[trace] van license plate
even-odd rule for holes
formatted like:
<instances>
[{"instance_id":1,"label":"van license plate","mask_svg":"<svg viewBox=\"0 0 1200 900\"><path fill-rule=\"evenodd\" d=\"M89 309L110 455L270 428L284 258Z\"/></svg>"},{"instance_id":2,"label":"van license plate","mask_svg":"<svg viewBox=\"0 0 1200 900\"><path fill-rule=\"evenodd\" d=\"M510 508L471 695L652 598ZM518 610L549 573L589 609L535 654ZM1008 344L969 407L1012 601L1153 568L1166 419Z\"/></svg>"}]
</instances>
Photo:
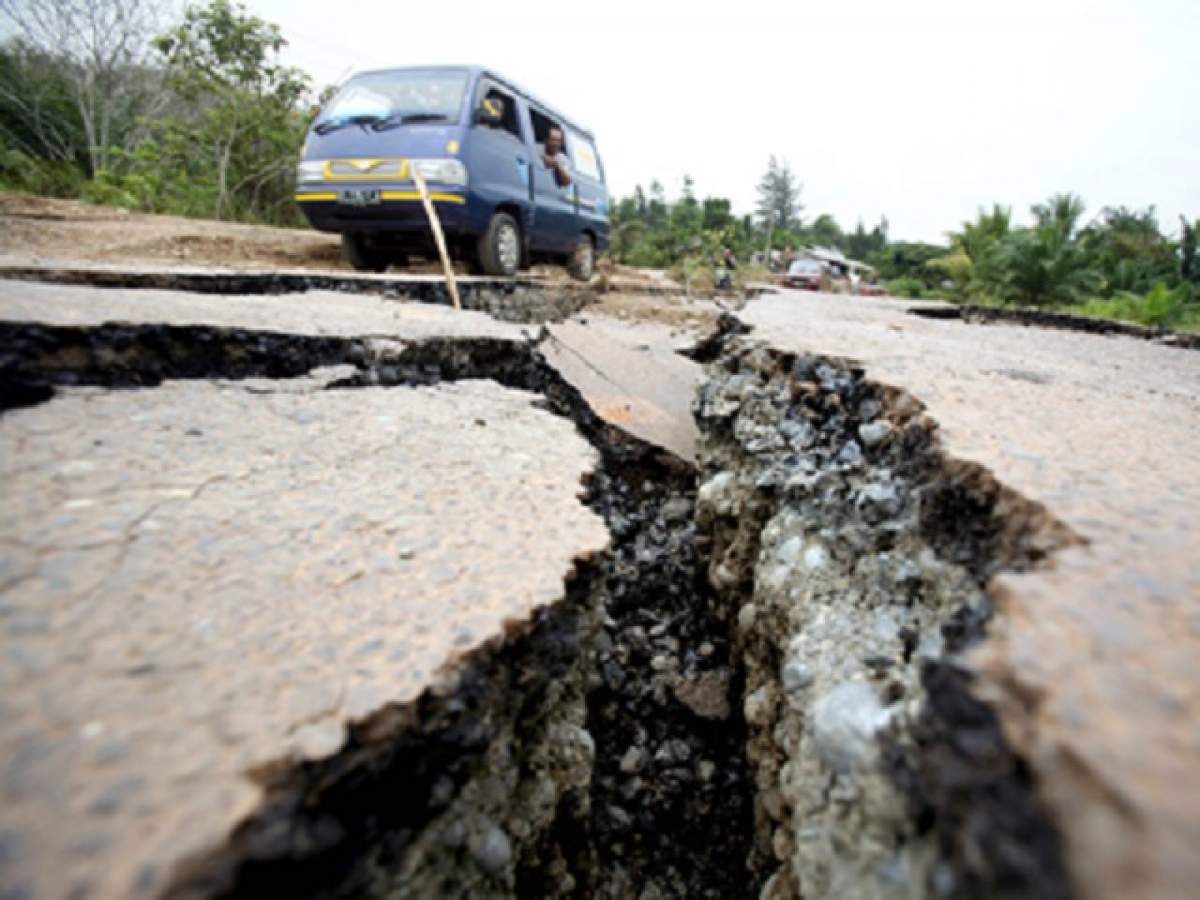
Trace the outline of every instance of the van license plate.
<instances>
[{"instance_id":1,"label":"van license plate","mask_svg":"<svg viewBox=\"0 0 1200 900\"><path fill-rule=\"evenodd\" d=\"M340 199L341 203L354 206L361 206L376 205L380 203L380 195L378 189L346 189L341 192Z\"/></svg>"}]
</instances>

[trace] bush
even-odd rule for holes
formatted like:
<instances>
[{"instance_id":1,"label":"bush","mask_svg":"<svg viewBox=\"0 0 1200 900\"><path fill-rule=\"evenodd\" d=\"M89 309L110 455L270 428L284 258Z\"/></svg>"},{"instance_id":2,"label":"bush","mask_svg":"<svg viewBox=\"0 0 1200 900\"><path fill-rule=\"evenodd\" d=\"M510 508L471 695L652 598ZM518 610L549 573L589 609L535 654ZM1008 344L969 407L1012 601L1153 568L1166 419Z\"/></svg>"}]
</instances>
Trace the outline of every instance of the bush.
<instances>
[{"instance_id":1,"label":"bush","mask_svg":"<svg viewBox=\"0 0 1200 900\"><path fill-rule=\"evenodd\" d=\"M684 286L687 293L711 294L715 287L714 278L715 274L713 266L704 256L690 255L683 258L670 268L669 273L674 281Z\"/></svg>"},{"instance_id":2,"label":"bush","mask_svg":"<svg viewBox=\"0 0 1200 900\"><path fill-rule=\"evenodd\" d=\"M1200 322L1200 305L1194 288L1184 283L1171 290L1165 282L1158 282L1145 296L1123 291L1110 299L1094 299L1078 307L1071 307L1070 310L1092 317L1130 321L1149 326L1166 328L1195 327L1195 323Z\"/></svg>"},{"instance_id":3,"label":"bush","mask_svg":"<svg viewBox=\"0 0 1200 900\"><path fill-rule=\"evenodd\" d=\"M910 276L905 276L891 281L887 283L888 292L894 296L915 299L919 299L925 296L925 285L920 279Z\"/></svg>"},{"instance_id":4,"label":"bush","mask_svg":"<svg viewBox=\"0 0 1200 900\"><path fill-rule=\"evenodd\" d=\"M78 196L85 182L85 176L78 166L69 162L58 162L32 156L12 147L0 146L0 188L27 192L45 196L72 198Z\"/></svg>"},{"instance_id":5,"label":"bush","mask_svg":"<svg viewBox=\"0 0 1200 900\"><path fill-rule=\"evenodd\" d=\"M735 275L735 283L739 289L744 289L749 283L771 283L771 274L767 267L760 263L748 262L740 265Z\"/></svg>"}]
</instances>

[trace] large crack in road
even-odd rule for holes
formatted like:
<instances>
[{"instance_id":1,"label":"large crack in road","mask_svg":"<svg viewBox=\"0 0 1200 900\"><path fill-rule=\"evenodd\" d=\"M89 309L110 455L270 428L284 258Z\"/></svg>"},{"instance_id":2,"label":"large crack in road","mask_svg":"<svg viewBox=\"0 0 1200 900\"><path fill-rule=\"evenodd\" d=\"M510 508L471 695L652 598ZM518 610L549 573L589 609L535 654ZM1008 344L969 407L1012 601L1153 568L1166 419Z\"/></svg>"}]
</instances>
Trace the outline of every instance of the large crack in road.
<instances>
[{"instance_id":1,"label":"large crack in road","mask_svg":"<svg viewBox=\"0 0 1200 900\"><path fill-rule=\"evenodd\" d=\"M182 379L310 379L326 370L317 388L330 397L369 391L413 392L478 379L528 393L543 410L568 421L597 454L583 502L603 519L611 539L607 551L578 561L559 599L497 633L458 661L414 700L386 705L355 721L335 750L300 759L285 757L249 772L262 799L226 839L177 859L151 892L168 896L349 896L838 897L925 896L1068 897L1074 892L1063 842L1033 765L1014 748L964 658L998 615L985 585L998 573L1029 571L1082 538L1044 508L1008 489L980 466L950 459L920 403L902 391L873 384L853 362L766 347L734 319L695 351L708 365L695 408L701 446L694 465L605 421L542 355L538 339L295 334L212 325L0 323L0 409L34 408L86 386L145 389Z\"/></svg>"}]
</instances>

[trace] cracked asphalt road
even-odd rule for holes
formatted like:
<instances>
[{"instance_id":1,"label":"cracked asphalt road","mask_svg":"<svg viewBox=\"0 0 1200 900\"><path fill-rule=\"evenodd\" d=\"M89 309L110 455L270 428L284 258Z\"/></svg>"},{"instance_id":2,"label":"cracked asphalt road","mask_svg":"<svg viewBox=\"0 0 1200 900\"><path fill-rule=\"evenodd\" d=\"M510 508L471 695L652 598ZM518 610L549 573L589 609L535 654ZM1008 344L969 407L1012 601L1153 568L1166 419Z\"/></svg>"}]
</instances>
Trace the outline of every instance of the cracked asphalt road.
<instances>
[{"instance_id":1,"label":"cracked asphalt road","mask_svg":"<svg viewBox=\"0 0 1200 900\"><path fill-rule=\"evenodd\" d=\"M1150 341L1002 324L980 325L910 316L900 301L785 292L753 300L740 316L771 346L856 360L871 381L905 390L924 404L950 457L982 464L1002 483L1043 506L1087 542L1054 554L1048 566L1025 575L998 575L989 587L1001 610L971 662L982 678L978 691L998 705L1010 739L1031 763L1066 841L1071 869L1082 895L1091 897L1186 896L1200 881L1200 651L1200 352L1156 345Z\"/></svg>"},{"instance_id":2,"label":"cracked asphalt road","mask_svg":"<svg viewBox=\"0 0 1200 900\"><path fill-rule=\"evenodd\" d=\"M296 381L172 382L144 391L72 390L41 406L7 413L0 422L0 747L0 881L25 896L153 896L165 885L172 866L219 844L259 802L260 790L248 774L280 760L326 757L340 749L349 724L416 697L448 663L560 597L573 559L606 547L607 529L578 499L595 454L568 421L532 407L533 395L480 381L425 388L322 390L323 378Z\"/></svg>"},{"instance_id":3,"label":"cracked asphalt road","mask_svg":"<svg viewBox=\"0 0 1200 900\"><path fill-rule=\"evenodd\" d=\"M71 389L48 403L0 417L0 791L0 872L5 885L29 885L37 896L61 896L86 882L101 896L153 895L172 864L219 840L256 800L257 786L243 774L283 756L330 753L349 721L428 682L443 661L560 594L573 557L605 545L604 526L575 499L594 457L569 423L531 407L532 396L478 382L427 388L320 390L328 375L290 381L174 382L143 392ZM740 316L773 346L859 360L870 380L905 390L926 405L951 456L985 465L1003 484L1040 503L1088 543L1057 553L1048 568L992 582L1001 612L971 662L1015 745L1031 761L1067 843L1073 877L1087 896L1184 896L1200 879L1200 667L1200 354L1128 338L916 318L895 302L785 292L753 301ZM325 292L239 297L0 282L0 319L80 326L112 321L218 325L310 335L372 335L403 342L443 336L488 336L521 343L532 330L441 307ZM609 420L688 459L695 437L689 408L697 371L662 330L624 327L596 320L553 327L545 355ZM399 625L391 614L429 625L428 635ZM346 601L335 608L314 601L330 593Z\"/></svg>"}]
</instances>

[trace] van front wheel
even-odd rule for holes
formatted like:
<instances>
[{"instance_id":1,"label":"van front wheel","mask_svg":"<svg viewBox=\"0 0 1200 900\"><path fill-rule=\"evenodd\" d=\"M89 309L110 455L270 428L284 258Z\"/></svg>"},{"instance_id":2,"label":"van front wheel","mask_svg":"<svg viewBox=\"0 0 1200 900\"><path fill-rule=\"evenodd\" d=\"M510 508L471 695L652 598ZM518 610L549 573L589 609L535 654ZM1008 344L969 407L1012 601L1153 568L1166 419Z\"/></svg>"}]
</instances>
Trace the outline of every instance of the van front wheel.
<instances>
[{"instance_id":1,"label":"van front wheel","mask_svg":"<svg viewBox=\"0 0 1200 900\"><path fill-rule=\"evenodd\" d=\"M498 212L492 216L487 229L479 240L478 255L480 265L485 273L492 276L511 277L517 272L521 258L521 235L516 222L508 213Z\"/></svg>"},{"instance_id":2,"label":"van front wheel","mask_svg":"<svg viewBox=\"0 0 1200 900\"><path fill-rule=\"evenodd\" d=\"M593 276L595 265L595 247L591 237L585 233L580 238L575 250L570 259L568 269L572 277L581 281L589 281Z\"/></svg>"},{"instance_id":3,"label":"van front wheel","mask_svg":"<svg viewBox=\"0 0 1200 900\"><path fill-rule=\"evenodd\" d=\"M370 272L381 273L386 270L391 260L386 253L370 245L364 236L343 232L341 237L343 256L355 270Z\"/></svg>"}]
</instances>

